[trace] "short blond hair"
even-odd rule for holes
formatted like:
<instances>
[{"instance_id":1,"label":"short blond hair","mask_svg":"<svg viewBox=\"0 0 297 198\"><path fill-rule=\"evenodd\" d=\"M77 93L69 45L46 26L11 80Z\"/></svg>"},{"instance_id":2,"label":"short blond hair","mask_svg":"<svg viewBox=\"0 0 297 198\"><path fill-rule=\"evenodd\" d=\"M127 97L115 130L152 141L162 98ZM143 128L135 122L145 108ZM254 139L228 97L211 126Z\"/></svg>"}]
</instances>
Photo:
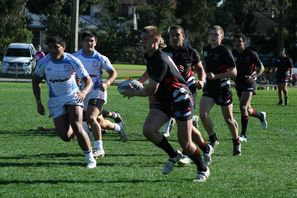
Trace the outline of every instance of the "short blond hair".
<instances>
[{"instance_id":1,"label":"short blond hair","mask_svg":"<svg viewBox=\"0 0 297 198\"><path fill-rule=\"evenodd\" d=\"M158 38L159 40L159 48L165 48L166 46L165 42L164 41L164 40L161 35L161 31L155 26L149 25L151 26L147 26L143 28L142 32L147 33L154 37L154 38Z\"/></svg>"},{"instance_id":2,"label":"short blond hair","mask_svg":"<svg viewBox=\"0 0 297 198\"><path fill-rule=\"evenodd\" d=\"M218 25L212 25L214 26L210 27L209 31L213 30L218 31L222 33L222 35L224 35L224 31L222 27Z\"/></svg>"}]
</instances>

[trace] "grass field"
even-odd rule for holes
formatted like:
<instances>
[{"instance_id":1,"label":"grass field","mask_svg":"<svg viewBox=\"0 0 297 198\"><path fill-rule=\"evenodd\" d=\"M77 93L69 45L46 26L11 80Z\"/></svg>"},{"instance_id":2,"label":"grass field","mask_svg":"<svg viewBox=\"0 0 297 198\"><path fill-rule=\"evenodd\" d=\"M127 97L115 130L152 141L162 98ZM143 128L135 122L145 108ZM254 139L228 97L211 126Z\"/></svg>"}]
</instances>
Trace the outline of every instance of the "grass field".
<instances>
[{"instance_id":1,"label":"grass field","mask_svg":"<svg viewBox=\"0 0 297 198\"><path fill-rule=\"evenodd\" d=\"M133 98L129 100L119 95L113 85L109 90L109 99L106 109L115 110L120 112L125 121L129 141L125 143L120 142L118 135L112 132L104 135L104 145L107 156L97 160L98 164L97 169L87 170L83 162L83 156L75 140L68 143L63 142L52 132L37 131L38 127L53 127L51 119L47 116L42 117L37 114L30 83L0 83L0 149L0 197L138 197L200 197L264 197L288 197L297 197L297 157L296 153L297 131L296 125L297 101L297 89L292 87L289 91L290 106L282 107L276 106L277 100L277 92L270 90L258 90L253 102L259 111L266 111L268 116L268 130L262 130L259 121L255 119L250 120L248 131L248 142L242 144L242 156L233 158L231 139L218 107L213 108L212 115L220 142L213 157L213 162L210 167L212 176L204 183L193 183L192 180L195 176L195 168L193 164L187 167L176 167L170 175L166 176L162 175L161 170L167 159L166 155L144 138L142 134L142 125L147 112L147 98ZM235 116L238 122L240 118L237 97L234 102ZM175 133L168 139L175 147L179 148ZM43 84L43 101L47 100L46 88ZM206 138L205 130L200 128Z\"/></svg>"}]
</instances>

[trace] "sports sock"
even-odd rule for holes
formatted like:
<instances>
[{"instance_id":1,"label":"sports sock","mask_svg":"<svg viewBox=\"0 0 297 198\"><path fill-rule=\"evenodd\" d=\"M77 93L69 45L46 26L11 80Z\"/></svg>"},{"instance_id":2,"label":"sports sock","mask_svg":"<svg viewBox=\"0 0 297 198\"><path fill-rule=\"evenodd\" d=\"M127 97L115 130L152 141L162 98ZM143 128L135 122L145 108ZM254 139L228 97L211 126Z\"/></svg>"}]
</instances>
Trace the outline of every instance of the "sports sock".
<instances>
[{"instance_id":1,"label":"sports sock","mask_svg":"<svg viewBox=\"0 0 297 198\"><path fill-rule=\"evenodd\" d=\"M95 158L93 156L93 152L89 151L83 151L84 154L86 158L90 159L91 158Z\"/></svg>"},{"instance_id":2,"label":"sports sock","mask_svg":"<svg viewBox=\"0 0 297 198\"><path fill-rule=\"evenodd\" d=\"M208 145L205 141L203 142L200 144L199 143L199 148L205 153L209 153L209 149L210 150Z\"/></svg>"},{"instance_id":3,"label":"sports sock","mask_svg":"<svg viewBox=\"0 0 297 198\"><path fill-rule=\"evenodd\" d=\"M289 104L288 103L288 97L285 97L285 105Z\"/></svg>"},{"instance_id":4,"label":"sports sock","mask_svg":"<svg viewBox=\"0 0 297 198\"><path fill-rule=\"evenodd\" d=\"M236 145L240 145L240 142L239 137L236 139L232 138L233 145L235 146Z\"/></svg>"},{"instance_id":5,"label":"sports sock","mask_svg":"<svg viewBox=\"0 0 297 198\"><path fill-rule=\"evenodd\" d=\"M99 150L103 149L103 141L101 140L97 140L95 141L94 142L94 148Z\"/></svg>"},{"instance_id":6,"label":"sports sock","mask_svg":"<svg viewBox=\"0 0 297 198\"><path fill-rule=\"evenodd\" d=\"M109 112L105 110L102 110L102 116L105 117L110 117L109 114Z\"/></svg>"},{"instance_id":7,"label":"sports sock","mask_svg":"<svg viewBox=\"0 0 297 198\"><path fill-rule=\"evenodd\" d=\"M121 127L118 123L114 123L114 127L115 125L114 130L118 132L121 131Z\"/></svg>"},{"instance_id":8,"label":"sports sock","mask_svg":"<svg viewBox=\"0 0 297 198\"><path fill-rule=\"evenodd\" d=\"M215 132L213 135L209 136L209 139L211 143L212 144L217 141L217 137Z\"/></svg>"},{"instance_id":9,"label":"sports sock","mask_svg":"<svg viewBox=\"0 0 297 198\"><path fill-rule=\"evenodd\" d=\"M255 108L253 108L253 111L250 115L253 117L257 117L257 118L261 120L259 121L263 121L263 119L260 113L259 114Z\"/></svg>"},{"instance_id":10,"label":"sports sock","mask_svg":"<svg viewBox=\"0 0 297 198\"><path fill-rule=\"evenodd\" d=\"M161 142L155 145L160 148L166 152L170 158L176 157L177 156L177 152L171 145L167 140L167 138L163 136L163 138Z\"/></svg>"},{"instance_id":11,"label":"sports sock","mask_svg":"<svg viewBox=\"0 0 297 198\"><path fill-rule=\"evenodd\" d=\"M207 166L203 163L202 157L200 155L200 150L198 147L192 155L189 155L189 156L196 165L197 169L197 171L205 171L207 170Z\"/></svg>"},{"instance_id":12,"label":"sports sock","mask_svg":"<svg viewBox=\"0 0 297 198\"><path fill-rule=\"evenodd\" d=\"M241 117L241 122L242 128L241 135L245 136L246 138L246 134L249 118L249 116L244 116L246 115L242 116Z\"/></svg>"}]
</instances>

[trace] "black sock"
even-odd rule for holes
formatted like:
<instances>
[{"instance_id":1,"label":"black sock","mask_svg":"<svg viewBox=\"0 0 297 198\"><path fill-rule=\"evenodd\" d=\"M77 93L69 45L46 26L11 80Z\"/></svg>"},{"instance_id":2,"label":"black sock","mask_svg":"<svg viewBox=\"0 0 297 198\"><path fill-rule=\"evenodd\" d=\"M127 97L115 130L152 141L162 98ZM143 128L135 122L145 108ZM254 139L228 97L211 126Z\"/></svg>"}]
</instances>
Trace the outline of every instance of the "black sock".
<instances>
[{"instance_id":1,"label":"black sock","mask_svg":"<svg viewBox=\"0 0 297 198\"><path fill-rule=\"evenodd\" d=\"M263 118L260 113L257 112L255 108L253 108L253 113L249 115L251 115L251 117L255 117L259 119L261 121L263 121Z\"/></svg>"},{"instance_id":2,"label":"black sock","mask_svg":"<svg viewBox=\"0 0 297 198\"><path fill-rule=\"evenodd\" d=\"M209 149L210 151L208 144L205 142L201 143L200 145L198 145L201 150L205 153L209 153Z\"/></svg>"},{"instance_id":3,"label":"black sock","mask_svg":"<svg viewBox=\"0 0 297 198\"><path fill-rule=\"evenodd\" d=\"M215 132L213 135L209 136L209 139L211 143L213 143L217 141L217 137Z\"/></svg>"},{"instance_id":4,"label":"black sock","mask_svg":"<svg viewBox=\"0 0 297 198\"><path fill-rule=\"evenodd\" d=\"M166 137L163 136L163 138L161 142L155 145L160 148L166 152L170 158L176 157L177 156L177 152L169 143L166 138Z\"/></svg>"},{"instance_id":5,"label":"black sock","mask_svg":"<svg viewBox=\"0 0 297 198\"><path fill-rule=\"evenodd\" d=\"M245 136L246 138L246 134L249 118L249 116L241 116L241 120L242 130L241 135Z\"/></svg>"},{"instance_id":6,"label":"black sock","mask_svg":"<svg viewBox=\"0 0 297 198\"><path fill-rule=\"evenodd\" d=\"M201 156L200 155L200 150L198 147L195 152L193 152L195 153L189 156L196 165L197 169L197 171L205 171L207 170L207 166L204 163Z\"/></svg>"},{"instance_id":7,"label":"black sock","mask_svg":"<svg viewBox=\"0 0 297 198\"><path fill-rule=\"evenodd\" d=\"M240 145L240 141L239 138L235 139L232 138L233 145L235 146L236 145Z\"/></svg>"}]
</instances>

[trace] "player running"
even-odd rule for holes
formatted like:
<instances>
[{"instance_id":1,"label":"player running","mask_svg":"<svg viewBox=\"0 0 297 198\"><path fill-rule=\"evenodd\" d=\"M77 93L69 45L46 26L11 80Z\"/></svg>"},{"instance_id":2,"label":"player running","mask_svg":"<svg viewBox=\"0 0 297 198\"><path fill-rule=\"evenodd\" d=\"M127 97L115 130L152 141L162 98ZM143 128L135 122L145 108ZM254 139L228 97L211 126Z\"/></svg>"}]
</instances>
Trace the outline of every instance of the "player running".
<instances>
[{"instance_id":1,"label":"player running","mask_svg":"<svg viewBox=\"0 0 297 198\"><path fill-rule=\"evenodd\" d=\"M79 144L85 155L87 166L87 168L96 168L96 160L94 159L89 138L82 126L83 112L83 101L84 99L91 89L93 83L89 75L79 60L70 54L65 52L66 44L65 40L60 37L56 36L54 37L48 38L47 42L49 51L48 55L39 61L33 72L32 83L34 96L36 100L38 113L45 116L45 111L40 97L41 93L40 84L44 78L48 84L49 96L48 107L56 129L62 140L67 142L71 140L72 137L76 136ZM84 89L80 90L76 82L75 73L85 84Z\"/></svg>"},{"instance_id":2,"label":"player running","mask_svg":"<svg viewBox=\"0 0 297 198\"><path fill-rule=\"evenodd\" d=\"M279 103L278 101L277 105L283 105L283 101L284 103L284 105L288 105L288 91L287 87L288 83L292 78L292 69L293 65L292 61L287 55L285 48L284 48L280 51L280 55L276 60L274 64L276 75L276 81L278 89L278 93ZM284 96L284 101L283 99Z\"/></svg>"},{"instance_id":3,"label":"player running","mask_svg":"<svg viewBox=\"0 0 297 198\"><path fill-rule=\"evenodd\" d=\"M178 68L182 76L185 80L191 92L193 97L194 107L195 108L196 99L197 95L197 89L200 90L204 87L204 84L206 76L203 67L202 63L200 59L200 56L196 49L194 49L184 43L185 38L185 34L184 29L180 26L176 25L171 27L170 26L169 35L169 46L168 46L162 50L169 56L170 56ZM211 156L213 149L210 145L205 142L201 134L197 126L193 126L193 140L205 154L205 160L208 165L211 160ZM195 69L197 71L198 81L195 80ZM180 161L182 162L184 161L187 165L187 159ZM168 123L172 123L172 117ZM165 136L170 131L166 131ZM192 124L198 124L197 121Z\"/></svg>"},{"instance_id":4,"label":"player running","mask_svg":"<svg viewBox=\"0 0 297 198\"><path fill-rule=\"evenodd\" d=\"M236 88L237 94L239 98L239 105L241 113L241 130L240 141L245 142L247 141L247 129L249 118L249 116L256 117L260 120L263 129L267 129L266 112L257 112L256 108L252 108L251 103L253 95L255 95L255 87L256 79L264 72L264 67L256 52L246 47L246 37L241 33L239 33L234 36L234 49L232 52L236 62L237 74L235 84L236 82Z\"/></svg>"},{"instance_id":5,"label":"player running","mask_svg":"<svg viewBox=\"0 0 297 198\"><path fill-rule=\"evenodd\" d=\"M177 123L179 144L196 165L197 169L197 177L192 181L199 182L203 182L209 177L210 173L209 168L204 164L200 154L200 150L192 140L192 119L193 103L191 93L173 61L163 52L160 49L162 42L161 34L158 28L154 26L146 26L142 31L141 37L145 55L148 78L148 84L141 89L131 89L131 92L126 94L128 96L147 96L154 95L155 97L143 127L143 132L145 137L168 154L169 159L163 170L163 174L168 174L173 170L175 163L183 156L180 152L174 149L163 135L158 131L162 126L170 117L174 117Z\"/></svg>"},{"instance_id":6,"label":"player running","mask_svg":"<svg viewBox=\"0 0 297 198\"><path fill-rule=\"evenodd\" d=\"M233 109L232 98L231 85L230 78L234 79L237 73L234 58L231 52L228 48L221 44L224 37L224 30L219 26L216 25L211 27L209 31L210 41L210 45L204 48L205 71L207 76L205 85L203 89L203 93L202 97L200 101L200 118L205 129L208 133L211 145L214 147L219 143L216 134L214 130L214 125L210 117L210 111L215 104L221 106L221 110L225 121L227 124L232 136L233 146L233 156L237 156L241 155L241 147L239 138L238 133L238 125L236 121L233 116Z\"/></svg>"},{"instance_id":7,"label":"player running","mask_svg":"<svg viewBox=\"0 0 297 198\"><path fill-rule=\"evenodd\" d=\"M103 146L102 135L102 130L100 125L97 119L104 119L101 115L103 106L107 99L107 88L113 83L117 76L117 72L115 70L107 57L102 55L94 49L97 43L96 36L88 32L84 32L81 37L82 43L82 48L74 54L83 64L90 75L93 82L93 86L90 92L86 97L84 101L86 114L86 118L87 122L90 126L94 139L94 157L104 157L105 153ZM120 126L122 130L118 131L123 141L127 140L126 134L124 133L123 126ZM109 75L106 81L103 83L102 75L104 69Z\"/></svg>"}]
</instances>

